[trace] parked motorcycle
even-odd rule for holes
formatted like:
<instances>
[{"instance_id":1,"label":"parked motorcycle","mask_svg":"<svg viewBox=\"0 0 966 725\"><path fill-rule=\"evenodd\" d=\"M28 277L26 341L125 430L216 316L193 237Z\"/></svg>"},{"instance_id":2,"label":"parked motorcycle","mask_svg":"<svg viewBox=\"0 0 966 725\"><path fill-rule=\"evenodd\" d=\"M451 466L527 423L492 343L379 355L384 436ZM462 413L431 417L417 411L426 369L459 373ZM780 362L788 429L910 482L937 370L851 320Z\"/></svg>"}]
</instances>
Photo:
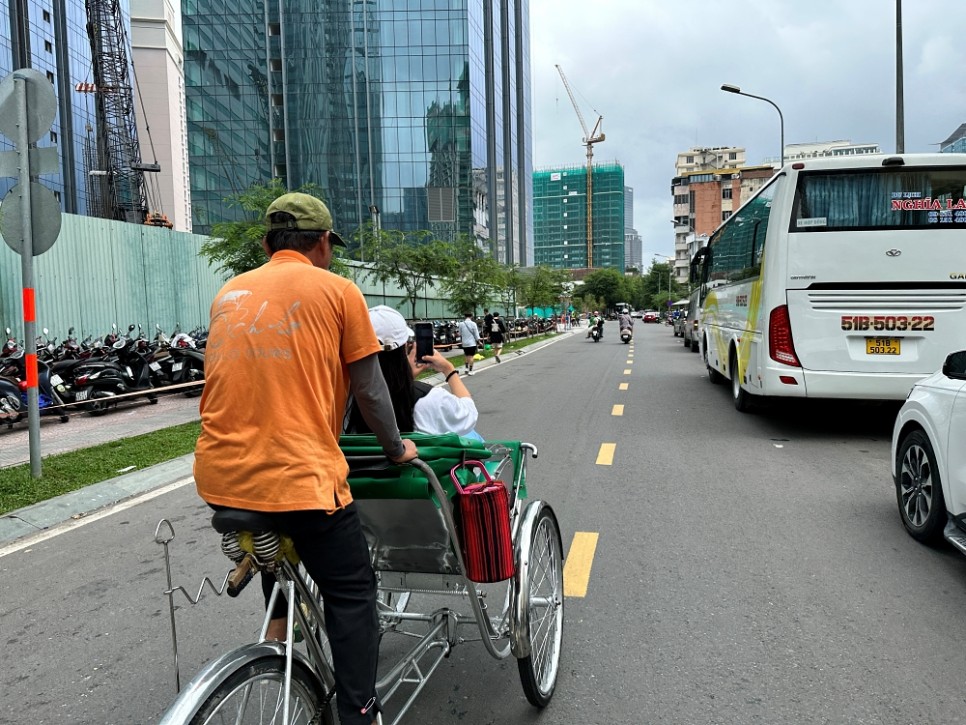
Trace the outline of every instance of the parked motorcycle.
<instances>
[{"instance_id":1,"label":"parked motorcycle","mask_svg":"<svg viewBox=\"0 0 966 725\"><path fill-rule=\"evenodd\" d=\"M84 409L92 415L102 415L112 406L116 406L118 396L132 397L143 394L152 405L158 401L151 381L150 350L139 349L138 341L129 335L135 329L135 325L130 325L128 335L120 336L115 333L104 338L105 342L114 338L111 348L116 356L116 361L109 365L86 368L82 366L75 369L74 388L74 401L83 404Z\"/></svg>"},{"instance_id":2,"label":"parked motorcycle","mask_svg":"<svg viewBox=\"0 0 966 725\"><path fill-rule=\"evenodd\" d=\"M178 332L169 340L158 325L154 348L148 363L152 373L163 377L163 386L181 386L185 395L189 397L200 395L204 380L204 365L205 361L204 350L199 348L191 333Z\"/></svg>"},{"instance_id":3,"label":"parked motorcycle","mask_svg":"<svg viewBox=\"0 0 966 725\"><path fill-rule=\"evenodd\" d=\"M8 339L0 351L0 421L10 426L28 416L28 388L25 351L11 335L11 330L7 328ZM56 384L59 379L52 371L47 362L38 358L37 363L37 378L38 406L40 415L58 415L60 422L67 422L70 418L65 407L65 402L56 389Z\"/></svg>"}]
</instances>

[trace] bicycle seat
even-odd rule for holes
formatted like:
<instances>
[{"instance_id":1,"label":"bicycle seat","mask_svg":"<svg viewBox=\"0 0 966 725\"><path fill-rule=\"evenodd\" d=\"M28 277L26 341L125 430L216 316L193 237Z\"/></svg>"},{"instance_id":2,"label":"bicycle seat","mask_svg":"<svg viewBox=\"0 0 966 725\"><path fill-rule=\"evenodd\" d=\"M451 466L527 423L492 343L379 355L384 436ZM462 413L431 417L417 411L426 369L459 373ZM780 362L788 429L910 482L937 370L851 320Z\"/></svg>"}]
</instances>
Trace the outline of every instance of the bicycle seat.
<instances>
[{"instance_id":1,"label":"bicycle seat","mask_svg":"<svg viewBox=\"0 0 966 725\"><path fill-rule=\"evenodd\" d=\"M276 526L272 519L264 513L247 510L228 508L217 510L213 515L211 522L212 526L217 532L222 534L239 531L260 532L274 531Z\"/></svg>"}]
</instances>

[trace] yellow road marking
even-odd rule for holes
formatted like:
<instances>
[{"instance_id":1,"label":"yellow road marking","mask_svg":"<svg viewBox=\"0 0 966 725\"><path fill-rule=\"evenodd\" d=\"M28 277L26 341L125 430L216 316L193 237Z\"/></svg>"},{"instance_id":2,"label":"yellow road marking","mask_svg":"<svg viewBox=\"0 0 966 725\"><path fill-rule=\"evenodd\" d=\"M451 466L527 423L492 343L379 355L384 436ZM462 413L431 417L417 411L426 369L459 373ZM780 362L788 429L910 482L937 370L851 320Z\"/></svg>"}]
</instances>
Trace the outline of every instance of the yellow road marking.
<instances>
[{"instance_id":1,"label":"yellow road marking","mask_svg":"<svg viewBox=\"0 0 966 725\"><path fill-rule=\"evenodd\" d=\"M598 532L576 532L566 559L563 573L564 589L565 596L572 597L586 597L593 560L599 536Z\"/></svg>"},{"instance_id":2,"label":"yellow road marking","mask_svg":"<svg viewBox=\"0 0 966 725\"><path fill-rule=\"evenodd\" d=\"M612 416L623 416L624 410L624 405L620 404L615 404L612 409Z\"/></svg>"},{"instance_id":3,"label":"yellow road marking","mask_svg":"<svg viewBox=\"0 0 966 725\"><path fill-rule=\"evenodd\" d=\"M596 462L597 465L612 465L616 447L616 443L602 443L600 447Z\"/></svg>"},{"instance_id":4,"label":"yellow road marking","mask_svg":"<svg viewBox=\"0 0 966 725\"><path fill-rule=\"evenodd\" d=\"M631 369L625 369L623 373L624 375L628 375L632 374L632 373Z\"/></svg>"},{"instance_id":5,"label":"yellow road marking","mask_svg":"<svg viewBox=\"0 0 966 725\"><path fill-rule=\"evenodd\" d=\"M632 365L633 363L633 359L627 359L626 362L627 365Z\"/></svg>"},{"instance_id":6,"label":"yellow road marking","mask_svg":"<svg viewBox=\"0 0 966 725\"><path fill-rule=\"evenodd\" d=\"M624 391L628 390L629 386L629 383L620 383L619 386L619 390Z\"/></svg>"}]
</instances>

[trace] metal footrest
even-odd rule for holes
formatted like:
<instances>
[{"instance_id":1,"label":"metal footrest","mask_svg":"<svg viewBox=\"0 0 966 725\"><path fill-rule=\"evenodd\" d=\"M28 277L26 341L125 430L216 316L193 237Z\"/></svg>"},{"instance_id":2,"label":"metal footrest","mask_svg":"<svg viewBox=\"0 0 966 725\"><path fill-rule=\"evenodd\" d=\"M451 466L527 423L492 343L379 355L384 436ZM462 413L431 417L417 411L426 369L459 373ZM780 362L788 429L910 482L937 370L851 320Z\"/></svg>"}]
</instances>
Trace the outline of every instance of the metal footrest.
<instances>
[{"instance_id":1,"label":"metal footrest","mask_svg":"<svg viewBox=\"0 0 966 725\"><path fill-rule=\"evenodd\" d=\"M961 529L952 521L948 521L944 531L944 537L948 542L962 553L966 555L966 533Z\"/></svg>"}]
</instances>

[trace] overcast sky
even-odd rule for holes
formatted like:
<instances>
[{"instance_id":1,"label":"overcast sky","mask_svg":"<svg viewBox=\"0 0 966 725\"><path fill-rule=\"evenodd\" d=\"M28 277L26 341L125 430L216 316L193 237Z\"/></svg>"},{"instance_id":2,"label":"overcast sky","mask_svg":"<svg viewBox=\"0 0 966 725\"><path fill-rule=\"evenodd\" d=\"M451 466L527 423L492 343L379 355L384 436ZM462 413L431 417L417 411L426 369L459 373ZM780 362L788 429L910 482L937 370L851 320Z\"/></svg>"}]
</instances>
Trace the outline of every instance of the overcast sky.
<instances>
[{"instance_id":1,"label":"overcast sky","mask_svg":"<svg viewBox=\"0 0 966 725\"><path fill-rule=\"evenodd\" d=\"M738 86L744 91L771 99L783 110L786 144L836 140L879 144L885 154L896 149L896 0L530 0L535 168L586 163L581 128L554 64L561 64L589 128L601 114L606 140L594 146L594 161L623 163L626 184L635 190L634 225L643 238L645 268L655 254L673 255L671 180L677 153L693 146L745 146L748 166L779 155L780 126L777 111L765 102L720 91L722 82ZM966 118L966 41L962 0L904 0L902 17L906 152L933 152Z\"/></svg>"}]
</instances>

